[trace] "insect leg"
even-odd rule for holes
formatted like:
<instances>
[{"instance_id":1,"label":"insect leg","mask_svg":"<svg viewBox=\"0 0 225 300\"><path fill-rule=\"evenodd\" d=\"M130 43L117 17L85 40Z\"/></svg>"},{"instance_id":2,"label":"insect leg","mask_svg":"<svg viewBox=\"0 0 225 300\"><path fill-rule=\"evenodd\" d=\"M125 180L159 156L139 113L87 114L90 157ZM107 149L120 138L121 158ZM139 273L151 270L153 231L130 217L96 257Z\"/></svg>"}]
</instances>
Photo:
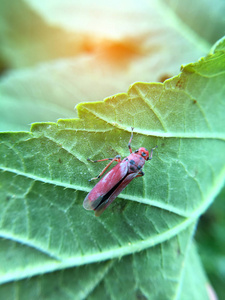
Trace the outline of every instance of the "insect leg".
<instances>
[{"instance_id":1,"label":"insect leg","mask_svg":"<svg viewBox=\"0 0 225 300\"><path fill-rule=\"evenodd\" d=\"M157 148L158 148L157 144L155 147L151 149L151 151L150 155L149 160L151 160L153 155L153 151Z\"/></svg>"},{"instance_id":2,"label":"insect leg","mask_svg":"<svg viewBox=\"0 0 225 300\"><path fill-rule=\"evenodd\" d=\"M111 159L112 158L108 159L104 159L96 161L92 161L92 162L96 162L108 160L111 160L108 164L97 177L92 178L88 181L90 181L100 178L109 167L114 161L120 162L121 160L120 154L119 156L118 154L115 158ZM87 160L91 161L90 159Z\"/></svg>"},{"instance_id":3,"label":"insect leg","mask_svg":"<svg viewBox=\"0 0 225 300\"><path fill-rule=\"evenodd\" d=\"M133 136L133 129L135 128L131 127L132 132L131 133L131 137L129 141L128 146L130 153L132 153L131 144L131 143Z\"/></svg>"},{"instance_id":4,"label":"insect leg","mask_svg":"<svg viewBox=\"0 0 225 300\"><path fill-rule=\"evenodd\" d=\"M144 176L144 172L141 170L137 175L135 178Z\"/></svg>"}]
</instances>

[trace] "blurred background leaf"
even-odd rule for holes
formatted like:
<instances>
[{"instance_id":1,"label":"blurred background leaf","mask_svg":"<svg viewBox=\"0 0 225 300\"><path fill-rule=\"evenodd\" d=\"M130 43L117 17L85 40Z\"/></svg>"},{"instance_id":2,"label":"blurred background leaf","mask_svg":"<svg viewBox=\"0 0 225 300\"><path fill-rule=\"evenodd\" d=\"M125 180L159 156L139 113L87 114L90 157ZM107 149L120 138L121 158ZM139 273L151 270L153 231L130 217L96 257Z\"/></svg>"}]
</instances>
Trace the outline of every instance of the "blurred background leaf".
<instances>
[{"instance_id":1,"label":"blurred background leaf","mask_svg":"<svg viewBox=\"0 0 225 300\"><path fill-rule=\"evenodd\" d=\"M181 65L191 62L208 53L212 43L196 32L202 28L202 18L198 18L199 23L195 23L196 28L190 29L178 14L169 6L162 2L152 1L114 1L112 5L104 1L94 1L86 0L81 3L74 1L53 1L41 2L33 0L0 1L0 57L1 67L4 71L0 80L0 130L28 130L31 123L37 121L55 121L59 118L66 118L75 117L74 105L82 101L96 101L119 92L126 91L128 86L135 81L162 81L177 74ZM210 14L210 7L206 6L206 10L202 11L204 16ZM199 12L199 6L196 2L192 8ZM217 20L219 15L214 14L213 18ZM217 33L217 26L213 31Z\"/></svg>"}]
</instances>

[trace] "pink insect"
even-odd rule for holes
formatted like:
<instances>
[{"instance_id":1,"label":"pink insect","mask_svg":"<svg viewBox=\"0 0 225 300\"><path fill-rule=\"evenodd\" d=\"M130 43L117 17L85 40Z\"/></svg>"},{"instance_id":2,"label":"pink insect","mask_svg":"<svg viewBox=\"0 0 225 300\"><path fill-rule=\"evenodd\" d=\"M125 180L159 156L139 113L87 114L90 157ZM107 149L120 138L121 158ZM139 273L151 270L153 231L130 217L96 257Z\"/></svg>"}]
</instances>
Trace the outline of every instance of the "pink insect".
<instances>
[{"instance_id":1,"label":"pink insect","mask_svg":"<svg viewBox=\"0 0 225 300\"><path fill-rule=\"evenodd\" d=\"M129 156L125 158L121 161L120 155L118 155L114 158L107 158L99 160L93 161L88 158L88 161L94 162L98 162L102 161L111 160L111 161L103 170L98 176L89 180L90 181L100 178L113 162L118 162L118 164L111 169L94 187L88 194L84 200L83 207L87 210L95 210L95 216L100 216L102 213L114 200L133 179L137 177L144 176L142 169L146 161L152 159L153 151L156 147L151 149L150 158L149 155L149 151L143 147L140 148L133 153L131 147L131 143L133 136L133 127L132 130L131 137L129 141L128 146L130 152Z\"/></svg>"}]
</instances>

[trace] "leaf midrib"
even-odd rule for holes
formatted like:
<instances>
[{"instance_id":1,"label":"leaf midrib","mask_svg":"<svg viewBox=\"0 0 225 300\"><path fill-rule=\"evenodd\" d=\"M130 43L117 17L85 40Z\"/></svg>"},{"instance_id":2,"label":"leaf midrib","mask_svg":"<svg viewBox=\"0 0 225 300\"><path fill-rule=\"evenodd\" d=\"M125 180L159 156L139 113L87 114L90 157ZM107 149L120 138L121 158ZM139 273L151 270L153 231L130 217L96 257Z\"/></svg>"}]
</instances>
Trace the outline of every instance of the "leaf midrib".
<instances>
[{"instance_id":1,"label":"leaf midrib","mask_svg":"<svg viewBox=\"0 0 225 300\"><path fill-rule=\"evenodd\" d=\"M160 131L146 130L142 128L140 130L139 128L135 126L134 133L137 133L141 135L151 136L155 137L166 138L174 138L195 139L207 139L220 140L225 141L225 136L224 132L222 133L218 133L214 131L205 133L206 132L197 132L193 133L193 132L189 133L179 132L168 132ZM86 107L82 107L83 110L87 110L90 115L90 113L92 114L97 118L109 124L113 127L118 129L123 130L130 132L130 127L128 128L124 128L124 126L119 126L119 124L115 124L115 122L110 122L104 118L103 117L102 115L98 114L97 113L90 110ZM99 130L95 130L96 133ZM66 127L65 129L62 130L66 130Z\"/></svg>"}]
</instances>

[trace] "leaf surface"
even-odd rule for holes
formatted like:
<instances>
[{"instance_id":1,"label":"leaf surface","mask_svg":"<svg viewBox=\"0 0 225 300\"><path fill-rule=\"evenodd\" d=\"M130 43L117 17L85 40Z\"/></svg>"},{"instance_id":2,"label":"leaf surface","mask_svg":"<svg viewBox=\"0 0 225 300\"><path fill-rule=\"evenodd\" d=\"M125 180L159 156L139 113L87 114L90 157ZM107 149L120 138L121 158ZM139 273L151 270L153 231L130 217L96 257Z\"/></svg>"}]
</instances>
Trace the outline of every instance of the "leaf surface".
<instances>
[{"instance_id":1,"label":"leaf surface","mask_svg":"<svg viewBox=\"0 0 225 300\"><path fill-rule=\"evenodd\" d=\"M94 300L105 287L111 298L121 293L112 287L112 275L105 277L106 272L113 274L120 274L124 268L123 263L134 275L127 284L127 290L136 281L135 295L155 299L160 284L168 291L169 299L175 294L178 299L183 279L182 268L197 220L210 204L223 185L225 173L224 113L225 51L225 41L221 40L214 52L196 63L185 66L180 74L162 84L137 83L130 87L128 93L119 94L97 103L78 104L78 119L59 120L58 123L36 123L32 125L31 132L1 133L0 156L0 223L1 247L0 266L0 281L4 283L20 279L19 284L27 284L25 278L67 268L73 268L71 272L77 272L78 268L92 268L97 262L101 262L97 270L96 281L85 279L79 286L82 299L85 285L88 293ZM127 155L126 147L129 139L131 126L136 127L132 145L133 150L142 146L149 149L158 144L151 162L145 163L145 177L134 180L100 218L96 218L92 211L86 212L81 205L86 194L95 184L88 183L88 179L98 174L103 165L87 163L87 157L96 158L110 157L119 153L123 156ZM146 273L153 263L162 265L163 274L153 272L157 278L156 284L152 275L146 283L142 280L146 266ZM55 284L52 273L45 283L51 287ZM9 283L1 287L3 292L16 283ZM149 282L153 286L150 291L146 287ZM101 263L107 260L112 260L109 264ZM172 263L178 258L178 264ZM4 249L8 249L6 256ZM115 259L122 258L121 262Z\"/></svg>"}]
</instances>

